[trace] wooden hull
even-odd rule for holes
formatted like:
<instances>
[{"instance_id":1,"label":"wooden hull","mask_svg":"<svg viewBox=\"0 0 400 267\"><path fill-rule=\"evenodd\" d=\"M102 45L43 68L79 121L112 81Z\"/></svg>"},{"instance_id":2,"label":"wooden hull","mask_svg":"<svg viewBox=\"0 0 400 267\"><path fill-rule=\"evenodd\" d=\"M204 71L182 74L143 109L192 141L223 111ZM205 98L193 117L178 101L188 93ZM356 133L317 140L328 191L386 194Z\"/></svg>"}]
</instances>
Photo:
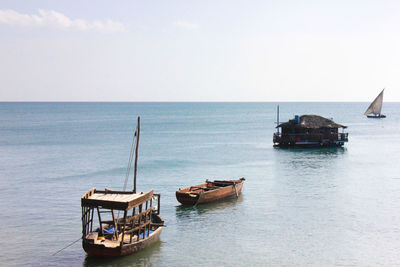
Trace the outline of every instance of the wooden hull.
<instances>
[{"instance_id":1,"label":"wooden hull","mask_svg":"<svg viewBox=\"0 0 400 267\"><path fill-rule=\"evenodd\" d=\"M142 239L137 242L130 244L124 244L122 247L120 246L112 248L99 244L92 244L87 240L83 238L82 244L83 248L88 255L98 257L116 257L129 255L145 248L153 244L159 240L162 231L162 227L158 227L154 232L149 235L149 237Z\"/></svg>"},{"instance_id":2,"label":"wooden hull","mask_svg":"<svg viewBox=\"0 0 400 267\"><path fill-rule=\"evenodd\" d=\"M244 182L244 178L238 180L217 181L211 182L207 182L203 184L198 185L189 187L176 191L176 197L179 202L184 205L192 205L208 203L217 201L231 197L237 196L241 193ZM222 185L224 186L217 186Z\"/></svg>"}]
</instances>

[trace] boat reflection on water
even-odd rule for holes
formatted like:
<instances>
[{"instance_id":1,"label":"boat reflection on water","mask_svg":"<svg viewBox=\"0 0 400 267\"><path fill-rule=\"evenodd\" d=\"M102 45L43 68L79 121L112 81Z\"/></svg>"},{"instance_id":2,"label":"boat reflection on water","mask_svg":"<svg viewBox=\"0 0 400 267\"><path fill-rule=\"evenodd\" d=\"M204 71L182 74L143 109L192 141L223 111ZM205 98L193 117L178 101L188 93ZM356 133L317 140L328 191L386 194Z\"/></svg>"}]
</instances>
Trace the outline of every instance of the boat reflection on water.
<instances>
[{"instance_id":1,"label":"boat reflection on water","mask_svg":"<svg viewBox=\"0 0 400 267\"><path fill-rule=\"evenodd\" d=\"M275 156L276 162L276 166L281 176L283 173L290 174L296 173L297 171L301 171L303 175L309 172L314 172L317 170L329 172L340 169L342 164L341 163L347 155L347 148L343 147L330 147L332 148L314 149L301 149L297 148L285 149L277 149Z\"/></svg>"},{"instance_id":2,"label":"boat reflection on water","mask_svg":"<svg viewBox=\"0 0 400 267\"><path fill-rule=\"evenodd\" d=\"M233 197L215 202L204 204L199 205L191 206L182 205L176 206L176 214L177 218L181 218L190 217L193 215L200 215L209 212L218 211L231 208L242 202L243 202L243 194L241 194L237 197Z\"/></svg>"},{"instance_id":3,"label":"boat reflection on water","mask_svg":"<svg viewBox=\"0 0 400 267\"><path fill-rule=\"evenodd\" d=\"M317 154L321 155L338 154L343 153L347 151L347 147L328 147L324 148L316 147L307 148L295 147L286 148L274 147L275 151L292 153L294 152L299 153L312 154L316 155Z\"/></svg>"},{"instance_id":4,"label":"boat reflection on water","mask_svg":"<svg viewBox=\"0 0 400 267\"><path fill-rule=\"evenodd\" d=\"M125 266L147 266L151 265L154 261L154 255L160 255L161 250L164 242L158 241L151 246L143 250L141 250L133 254L126 256L122 257L108 258L104 258L94 257L87 254L84 260L83 266L93 267L98 266L110 266L114 267Z\"/></svg>"}]
</instances>

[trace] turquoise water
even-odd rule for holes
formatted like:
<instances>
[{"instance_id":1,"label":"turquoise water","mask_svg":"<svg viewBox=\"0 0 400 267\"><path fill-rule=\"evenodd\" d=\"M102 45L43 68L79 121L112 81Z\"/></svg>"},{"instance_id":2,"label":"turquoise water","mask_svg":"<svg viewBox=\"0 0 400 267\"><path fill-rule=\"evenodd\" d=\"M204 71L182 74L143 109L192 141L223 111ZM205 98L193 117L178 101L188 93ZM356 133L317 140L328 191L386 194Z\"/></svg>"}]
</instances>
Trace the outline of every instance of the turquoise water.
<instances>
[{"instance_id":1,"label":"turquoise water","mask_svg":"<svg viewBox=\"0 0 400 267\"><path fill-rule=\"evenodd\" d=\"M369 265L391 266L400 264L400 167L398 154L400 150L400 103L384 103L385 119L367 119L363 114L369 103L280 103L281 121L285 121L297 114L319 114L348 126L349 141L344 148L333 149L289 150L272 148L276 103L0 103L0 210L2 246L0 253L1 266L127 266L144 265L167 266L194 265L263 265L282 266L303 265L325 266L340 265L365 266ZM139 151L138 190L145 191L153 188L161 194L161 213L167 224L157 244L134 255L112 260L90 258L86 256L79 241L55 256L50 255L81 236L80 197L92 187L119 189L123 186L137 115L141 116L141 135ZM207 179L227 179L246 177L242 196L217 203L189 208L180 206L174 197L177 188L200 183Z\"/></svg>"}]
</instances>

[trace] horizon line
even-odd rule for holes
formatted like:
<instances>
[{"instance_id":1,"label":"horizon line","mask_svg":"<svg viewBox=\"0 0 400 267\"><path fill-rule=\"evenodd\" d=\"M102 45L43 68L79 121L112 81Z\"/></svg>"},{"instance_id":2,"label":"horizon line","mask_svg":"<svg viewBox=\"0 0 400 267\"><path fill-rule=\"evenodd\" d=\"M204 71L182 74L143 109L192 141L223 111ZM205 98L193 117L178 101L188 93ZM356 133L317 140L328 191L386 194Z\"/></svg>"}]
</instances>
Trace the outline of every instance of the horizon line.
<instances>
[{"instance_id":1,"label":"horizon line","mask_svg":"<svg viewBox=\"0 0 400 267\"><path fill-rule=\"evenodd\" d=\"M46 101L48 100L42 101L41 100L35 101L6 101L0 100L0 103L369 103L372 101L325 101L327 100L321 101L294 101L290 100L282 101L94 101L90 100L68 101L70 100L62 101L64 100L56 101ZM400 103L400 101L385 101L385 103Z\"/></svg>"}]
</instances>

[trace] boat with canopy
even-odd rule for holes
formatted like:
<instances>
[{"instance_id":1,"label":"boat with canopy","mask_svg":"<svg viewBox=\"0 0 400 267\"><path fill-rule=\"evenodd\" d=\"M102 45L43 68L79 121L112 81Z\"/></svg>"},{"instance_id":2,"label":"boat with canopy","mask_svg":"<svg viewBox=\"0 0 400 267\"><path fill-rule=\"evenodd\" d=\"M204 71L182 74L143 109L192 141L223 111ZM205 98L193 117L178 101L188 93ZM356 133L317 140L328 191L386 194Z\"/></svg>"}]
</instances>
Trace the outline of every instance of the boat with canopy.
<instances>
[{"instance_id":1,"label":"boat with canopy","mask_svg":"<svg viewBox=\"0 0 400 267\"><path fill-rule=\"evenodd\" d=\"M82 245L86 253L92 256L103 257L114 257L128 255L145 248L158 241L164 225L164 221L160 216L160 195L155 193L151 190L147 192L136 192L136 185L137 163L140 131L140 117L138 117L137 128L135 133L129 160L125 183L123 191L116 191L107 189L103 190L91 189L81 198L82 214ZM133 159L133 154L135 155L133 191L125 191L127 182ZM97 229L94 224L98 224Z\"/></svg>"}]
</instances>

